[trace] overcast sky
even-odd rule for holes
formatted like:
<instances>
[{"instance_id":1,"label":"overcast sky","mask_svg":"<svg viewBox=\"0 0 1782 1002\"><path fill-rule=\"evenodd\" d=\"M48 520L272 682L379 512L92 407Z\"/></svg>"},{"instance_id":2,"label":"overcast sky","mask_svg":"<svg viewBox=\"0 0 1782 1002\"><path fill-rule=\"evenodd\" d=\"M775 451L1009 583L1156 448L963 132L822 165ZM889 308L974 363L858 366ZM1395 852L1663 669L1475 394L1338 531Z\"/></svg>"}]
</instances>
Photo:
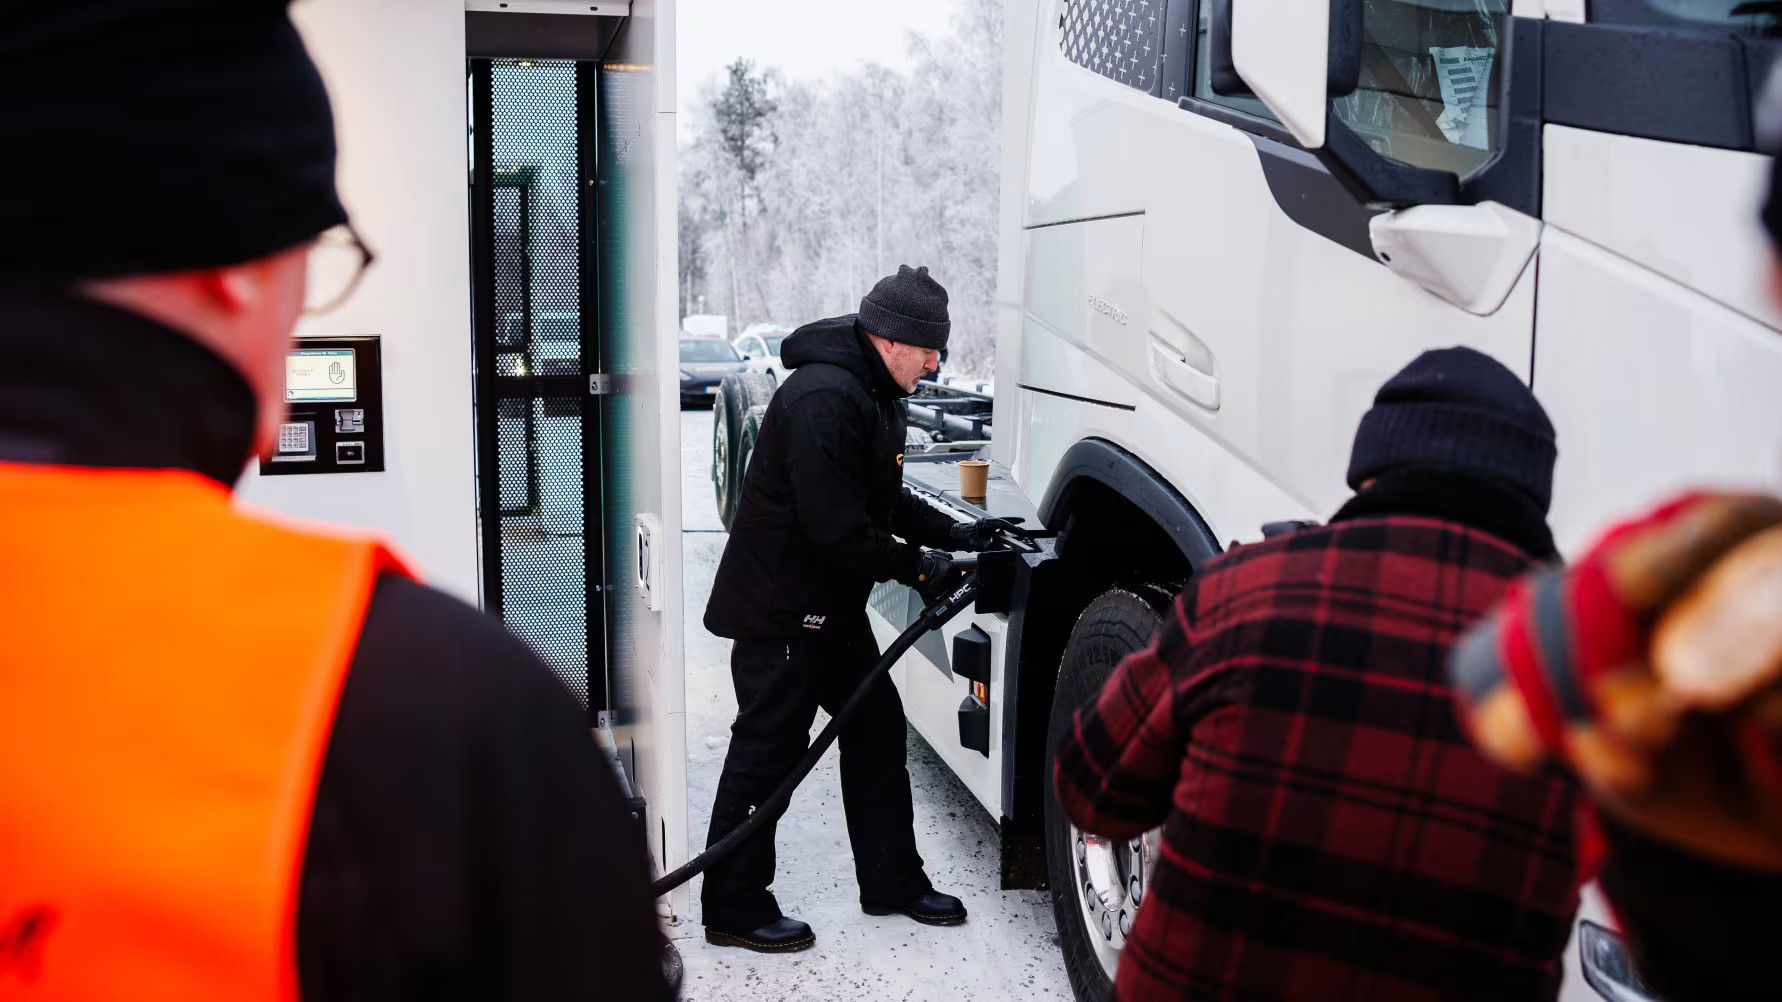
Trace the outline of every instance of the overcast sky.
<instances>
[{"instance_id":1,"label":"overcast sky","mask_svg":"<svg viewBox=\"0 0 1782 1002\"><path fill-rule=\"evenodd\" d=\"M704 82L740 56L752 59L760 66L777 66L791 78L818 79L835 70L874 60L900 70L908 66L905 43L908 28L939 36L950 34L951 0L678 0L676 14L678 25L678 92L680 129L685 136L689 109Z\"/></svg>"}]
</instances>

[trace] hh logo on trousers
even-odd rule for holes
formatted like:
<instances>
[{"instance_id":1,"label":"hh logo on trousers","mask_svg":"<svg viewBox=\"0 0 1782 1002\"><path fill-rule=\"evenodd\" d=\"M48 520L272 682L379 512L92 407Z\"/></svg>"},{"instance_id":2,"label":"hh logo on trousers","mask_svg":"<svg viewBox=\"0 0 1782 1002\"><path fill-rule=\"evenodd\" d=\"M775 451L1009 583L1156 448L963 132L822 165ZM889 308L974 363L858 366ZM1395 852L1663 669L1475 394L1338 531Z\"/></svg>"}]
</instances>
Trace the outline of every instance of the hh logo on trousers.
<instances>
[{"instance_id":1,"label":"hh logo on trousers","mask_svg":"<svg viewBox=\"0 0 1782 1002\"><path fill-rule=\"evenodd\" d=\"M806 629L815 630L820 630L826 621L827 616L811 615L806 615L803 620L803 625Z\"/></svg>"}]
</instances>

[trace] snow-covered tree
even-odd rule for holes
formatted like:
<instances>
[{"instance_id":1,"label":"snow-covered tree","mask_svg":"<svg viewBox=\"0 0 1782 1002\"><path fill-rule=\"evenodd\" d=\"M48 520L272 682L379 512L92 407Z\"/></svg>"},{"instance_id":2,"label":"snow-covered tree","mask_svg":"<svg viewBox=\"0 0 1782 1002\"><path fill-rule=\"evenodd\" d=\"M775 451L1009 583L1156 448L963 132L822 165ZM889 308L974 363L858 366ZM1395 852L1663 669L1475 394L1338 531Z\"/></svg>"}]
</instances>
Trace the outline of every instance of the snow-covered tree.
<instances>
[{"instance_id":1,"label":"snow-covered tree","mask_svg":"<svg viewBox=\"0 0 1782 1002\"><path fill-rule=\"evenodd\" d=\"M1002 0L956 0L951 35L910 34L911 69L904 74L873 63L814 82L790 82L741 60L704 88L681 164L682 305L731 314L734 330L762 320L791 326L854 310L871 284L903 263L924 264L949 289L953 322L949 370L987 377L993 368L1002 46Z\"/></svg>"}]
</instances>

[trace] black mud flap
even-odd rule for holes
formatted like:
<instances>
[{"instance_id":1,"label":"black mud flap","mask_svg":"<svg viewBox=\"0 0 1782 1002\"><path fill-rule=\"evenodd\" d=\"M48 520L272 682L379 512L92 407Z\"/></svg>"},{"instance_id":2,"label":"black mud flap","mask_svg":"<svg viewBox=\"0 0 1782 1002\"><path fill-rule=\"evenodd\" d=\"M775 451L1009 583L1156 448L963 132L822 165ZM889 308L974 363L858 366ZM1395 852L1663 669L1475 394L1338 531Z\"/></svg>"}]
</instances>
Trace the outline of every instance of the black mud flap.
<instances>
[{"instance_id":1,"label":"black mud flap","mask_svg":"<svg viewBox=\"0 0 1782 1002\"><path fill-rule=\"evenodd\" d=\"M977 751L988 757L990 716L988 707L974 697L968 695L961 703L958 709L958 717L960 742L963 747Z\"/></svg>"}]
</instances>

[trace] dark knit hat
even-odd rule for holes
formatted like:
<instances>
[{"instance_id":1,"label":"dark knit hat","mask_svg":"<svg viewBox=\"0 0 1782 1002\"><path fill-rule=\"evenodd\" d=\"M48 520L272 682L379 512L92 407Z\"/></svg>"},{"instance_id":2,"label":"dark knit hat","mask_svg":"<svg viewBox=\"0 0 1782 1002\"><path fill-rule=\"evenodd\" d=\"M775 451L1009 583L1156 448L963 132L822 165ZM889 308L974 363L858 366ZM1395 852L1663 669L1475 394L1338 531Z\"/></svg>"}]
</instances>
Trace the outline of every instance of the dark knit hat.
<instances>
[{"instance_id":1,"label":"dark knit hat","mask_svg":"<svg viewBox=\"0 0 1782 1002\"><path fill-rule=\"evenodd\" d=\"M926 265L915 268L903 264L895 275L881 279L860 303L859 325L868 332L890 340L938 350L946 348L950 327L947 291L930 276Z\"/></svg>"},{"instance_id":2,"label":"dark knit hat","mask_svg":"<svg viewBox=\"0 0 1782 1002\"><path fill-rule=\"evenodd\" d=\"M286 11L288 0L58 0L52 3L6 4L0 14L0 63L8 69L6 133L11 154L0 158L0 230L0 279L64 280L197 269L243 263L300 245L347 219L335 190L335 145L329 101L319 75Z\"/></svg>"},{"instance_id":3,"label":"dark knit hat","mask_svg":"<svg viewBox=\"0 0 1782 1002\"><path fill-rule=\"evenodd\" d=\"M1555 432L1544 410L1525 383L1499 362L1471 348L1459 347L1425 352L1384 384L1357 431L1347 480L1352 489L1380 475L1406 469L1432 470L1465 474L1515 487L1546 512L1550 505L1553 468L1557 457Z\"/></svg>"}]
</instances>

